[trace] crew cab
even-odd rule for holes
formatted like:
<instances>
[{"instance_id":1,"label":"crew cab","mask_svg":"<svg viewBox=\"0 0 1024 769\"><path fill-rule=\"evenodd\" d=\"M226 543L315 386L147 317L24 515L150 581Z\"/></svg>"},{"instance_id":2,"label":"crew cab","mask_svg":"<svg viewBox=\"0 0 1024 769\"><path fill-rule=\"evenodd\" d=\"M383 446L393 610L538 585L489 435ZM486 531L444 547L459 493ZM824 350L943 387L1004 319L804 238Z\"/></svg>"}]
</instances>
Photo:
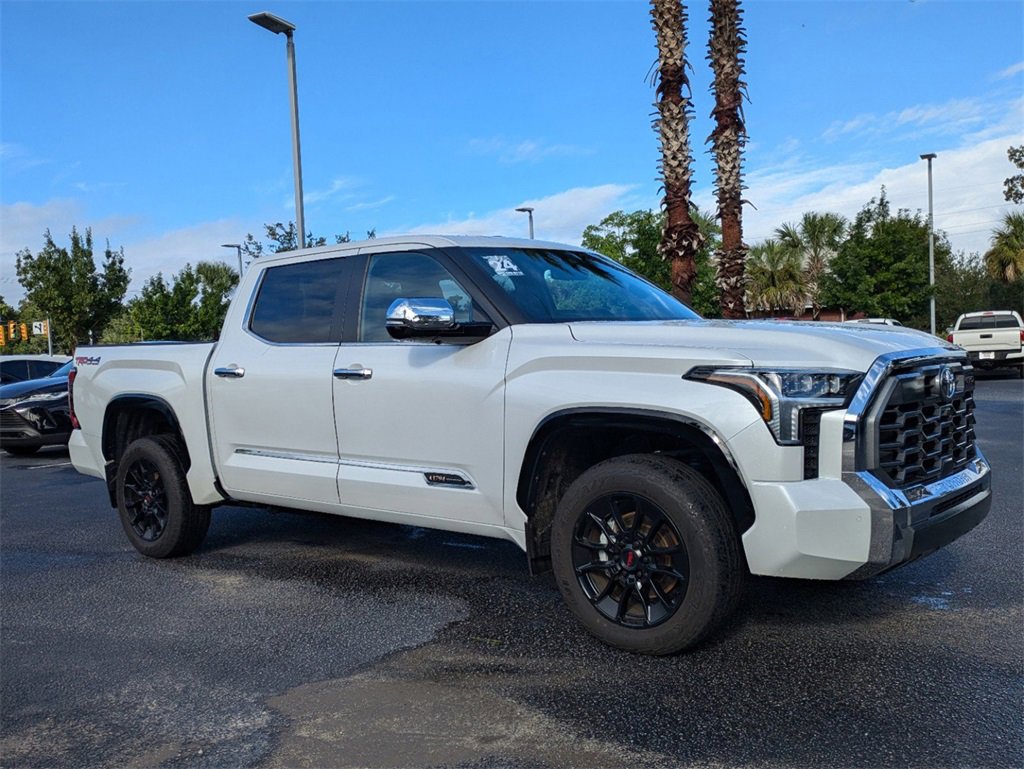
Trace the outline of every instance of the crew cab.
<instances>
[{"instance_id":1,"label":"crew cab","mask_svg":"<svg viewBox=\"0 0 1024 769\"><path fill-rule=\"evenodd\" d=\"M202 544L215 506L245 504L309 510L507 539L524 549L532 573L551 570L567 604L585 628L608 644L636 652L666 654L697 645L736 607L746 573L830 580L867 578L933 551L978 525L990 508L991 471L975 440L973 369L965 351L917 331L888 326L707 320L611 259L573 246L529 240L419 235L329 246L260 258L241 280L217 343L79 347L71 395L76 426L68 446L76 469L105 480L128 540L151 557L185 556Z\"/></svg>"},{"instance_id":2,"label":"crew cab","mask_svg":"<svg viewBox=\"0 0 1024 769\"><path fill-rule=\"evenodd\" d=\"M1001 367L1016 367L1019 377L1024 379L1024 322L1016 311L980 311L960 315L946 340L965 349L973 365L986 370Z\"/></svg>"}]
</instances>

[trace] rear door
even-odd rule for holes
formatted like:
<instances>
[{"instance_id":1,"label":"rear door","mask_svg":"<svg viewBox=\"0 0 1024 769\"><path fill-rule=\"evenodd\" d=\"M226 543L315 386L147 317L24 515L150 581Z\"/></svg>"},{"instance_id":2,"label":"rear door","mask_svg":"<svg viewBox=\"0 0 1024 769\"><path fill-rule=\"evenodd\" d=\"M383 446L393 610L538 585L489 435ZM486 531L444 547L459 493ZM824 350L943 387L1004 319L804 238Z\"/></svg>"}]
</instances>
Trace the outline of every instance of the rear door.
<instances>
[{"instance_id":1,"label":"rear door","mask_svg":"<svg viewBox=\"0 0 1024 769\"><path fill-rule=\"evenodd\" d=\"M341 338L342 306L348 278L348 259L328 255L266 268L240 327L226 330L211 359L207 378L214 451L219 476L225 489L235 498L268 503L298 501L313 509L338 503L336 479L338 455L333 406L333 366Z\"/></svg>"}]
</instances>

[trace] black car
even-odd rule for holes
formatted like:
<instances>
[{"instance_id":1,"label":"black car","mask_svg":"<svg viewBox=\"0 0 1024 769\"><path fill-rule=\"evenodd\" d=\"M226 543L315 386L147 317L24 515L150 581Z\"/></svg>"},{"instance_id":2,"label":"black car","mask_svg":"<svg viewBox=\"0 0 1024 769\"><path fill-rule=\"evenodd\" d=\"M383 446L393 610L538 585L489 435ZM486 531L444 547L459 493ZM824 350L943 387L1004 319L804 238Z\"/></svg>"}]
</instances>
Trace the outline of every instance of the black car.
<instances>
[{"instance_id":1,"label":"black car","mask_svg":"<svg viewBox=\"0 0 1024 769\"><path fill-rule=\"evenodd\" d=\"M72 430L70 415L68 391L68 375L74 363L70 361L43 378L13 383L0 386L0 447L12 455L29 455L48 445L62 445L66 443Z\"/></svg>"}]
</instances>

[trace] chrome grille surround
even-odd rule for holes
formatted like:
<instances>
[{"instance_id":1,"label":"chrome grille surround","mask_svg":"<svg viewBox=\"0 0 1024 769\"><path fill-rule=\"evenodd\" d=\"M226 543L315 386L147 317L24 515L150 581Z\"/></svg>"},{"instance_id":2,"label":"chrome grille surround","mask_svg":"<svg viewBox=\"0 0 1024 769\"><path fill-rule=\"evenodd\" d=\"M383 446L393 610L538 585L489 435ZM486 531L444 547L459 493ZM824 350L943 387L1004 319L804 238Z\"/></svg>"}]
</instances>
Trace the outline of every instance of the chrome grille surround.
<instances>
[{"instance_id":1,"label":"chrome grille surround","mask_svg":"<svg viewBox=\"0 0 1024 769\"><path fill-rule=\"evenodd\" d=\"M893 491L904 505L924 498L928 486L974 466L974 460L984 460L976 445L974 407L974 373L965 351L942 348L932 348L881 356L871 367L847 410L844 425L844 474L870 475L869 485L888 499ZM955 392L944 393L944 378L955 381Z\"/></svg>"},{"instance_id":2,"label":"chrome grille surround","mask_svg":"<svg viewBox=\"0 0 1024 769\"><path fill-rule=\"evenodd\" d=\"M973 371L965 351L947 348L928 348L880 356L867 372L844 417L843 454L843 480L854 489L869 506L872 519L869 561L847 578L864 578L910 558L914 530L957 513L959 501L984 501L986 513L991 483L990 467L973 439ZM927 381L944 367L953 370L958 385L951 401L953 409L933 411L934 383ZM927 408L930 421L939 425L928 428L928 436L910 435L907 418L900 425L900 408L909 414L918 408ZM921 473L894 466L900 450ZM930 451L934 462L926 468L921 457L906 452L905 445L926 454ZM941 443L945 423L951 428L945 445ZM937 432L939 445L928 444L926 451L921 440L935 441ZM883 416L890 414L883 430ZM904 480L900 485L900 469Z\"/></svg>"}]
</instances>

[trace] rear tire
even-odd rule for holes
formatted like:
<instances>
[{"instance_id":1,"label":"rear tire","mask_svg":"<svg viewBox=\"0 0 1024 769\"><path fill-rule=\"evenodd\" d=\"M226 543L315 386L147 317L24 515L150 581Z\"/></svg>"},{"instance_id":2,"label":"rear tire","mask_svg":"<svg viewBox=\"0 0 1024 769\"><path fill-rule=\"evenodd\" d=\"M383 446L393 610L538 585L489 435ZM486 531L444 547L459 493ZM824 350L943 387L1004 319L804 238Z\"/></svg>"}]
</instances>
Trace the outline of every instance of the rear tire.
<instances>
[{"instance_id":1,"label":"rear tire","mask_svg":"<svg viewBox=\"0 0 1024 769\"><path fill-rule=\"evenodd\" d=\"M702 475L677 461L655 455L630 455L607 460L587 470L568 489L557 507L550 536L554 577L569 608L590 633L607 644L636 653L664 655L690 648L704 640L735 608L741 595L745 571L736 524L720 495Z\"/></svg>"},{"instance_id":2,"label":"rear tire","mask_svg":"<svg viewBox=\"0 0 1024 769\"><path fill-rule=\"evenodd\" d=\"M140 553L153 558L177 557L191 553L201 544L209 528L210 507L194 505L178 455L170 439L159 437L138 439L129 445L120 459L115 487L118 512L125 531L132 544Z\"/></svg>"}]
</instances>

